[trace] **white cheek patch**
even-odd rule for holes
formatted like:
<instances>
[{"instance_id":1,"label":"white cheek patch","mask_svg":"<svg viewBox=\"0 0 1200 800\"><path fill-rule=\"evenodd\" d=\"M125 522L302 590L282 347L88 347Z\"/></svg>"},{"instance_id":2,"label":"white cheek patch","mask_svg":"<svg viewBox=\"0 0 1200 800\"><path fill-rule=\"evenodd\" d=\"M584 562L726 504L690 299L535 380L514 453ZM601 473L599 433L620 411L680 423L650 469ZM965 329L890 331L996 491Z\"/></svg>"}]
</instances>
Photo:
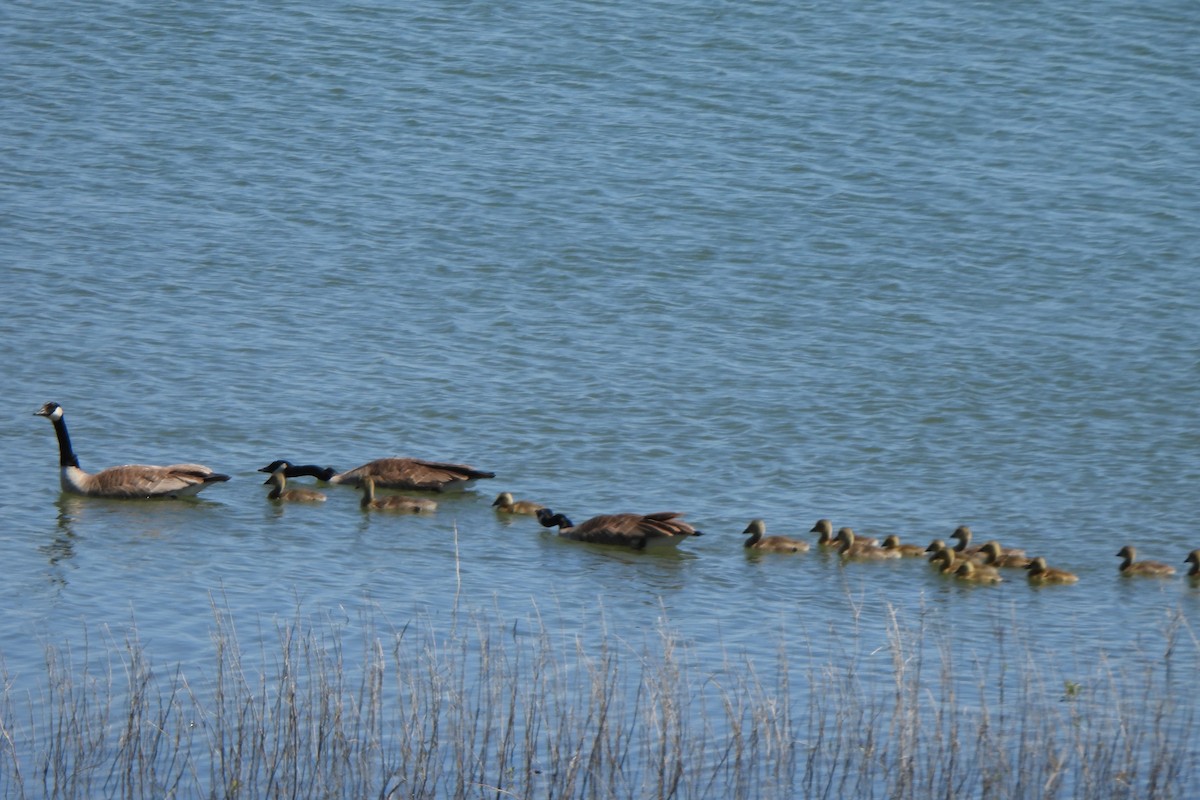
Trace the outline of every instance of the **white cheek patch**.
<instances>
[{"instance_id":1,"label":"white cheek patch","mask_svg":"<svg viewBox=\"0 0 1200 800\"><path fill-rule=\"evenodd\" d=\"M58 406L48 417L53 421L58 421L62 419L64 413L62 407Z\"/></svg>"}]
</instances>

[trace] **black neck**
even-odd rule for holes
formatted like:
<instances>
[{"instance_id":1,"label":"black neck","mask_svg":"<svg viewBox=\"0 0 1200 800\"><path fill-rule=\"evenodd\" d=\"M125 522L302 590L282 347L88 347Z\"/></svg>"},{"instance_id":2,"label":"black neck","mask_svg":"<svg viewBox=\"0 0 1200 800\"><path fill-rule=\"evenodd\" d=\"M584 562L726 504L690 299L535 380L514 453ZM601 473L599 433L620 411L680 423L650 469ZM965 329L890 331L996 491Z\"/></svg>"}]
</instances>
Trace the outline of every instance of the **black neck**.
<instances>
[{"instance_id":1,"label":"black neck","mask_svg":"<svg viewBox=\"0 0 1200 800\"><path fill-rule=\"evenodd\" d=\"M58 442L60 453L60 467L74 467L79 468L80 466L71 444L65 421L62 417L56 419L52 419Z\"/></svg>"},{"instance_id":2,"label":"black neck","mask_svg":"<svg viewBox=\"0 0 1200 800\"><path fill-rule=\"evenodd\" d=\"M338 473L331 467L321 467L314 465L292 465L285 469L284 473L286 477L290 478L302 476L312 476L324 481L328 481Z\"/></svg>"}]
</instances>

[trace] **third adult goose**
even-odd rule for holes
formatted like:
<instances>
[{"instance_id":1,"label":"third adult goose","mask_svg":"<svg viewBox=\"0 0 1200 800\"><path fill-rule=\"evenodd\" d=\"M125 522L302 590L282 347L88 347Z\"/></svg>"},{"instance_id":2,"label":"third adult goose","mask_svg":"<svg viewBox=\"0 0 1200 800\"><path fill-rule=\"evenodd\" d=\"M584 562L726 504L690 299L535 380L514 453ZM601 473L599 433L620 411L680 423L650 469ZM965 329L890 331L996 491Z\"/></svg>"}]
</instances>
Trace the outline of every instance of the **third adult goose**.
<instances>
[{"instance_id":1,"label":"third adult goose","mask_svg":"<svg viewBox=\"0 0 1200 800\"><path fill-rule=\"evenodd\" d=\"M54 425L60 452L60 483L63 491L86 496L127 499L156 497L173 498L192 496L213 483L228 481L230 476L216 473L208 467L196 464L178 464L163 466L132 464L112 467L93 474L85 472L80 466L71 444L65 421L63 408L55 402L47 402L34 415L47 417Z\"/></svg>"},{"instance_id":2,"label":"third adult goose","mask_svg":"<svg viewBox=\"0 0 1200 800\"><path fill-rule=\"evenodd\" d=\"M575 526L570 519L547 508L535 512L540 525L548 528L557 526L559 536L581 542L622 545L641 550L677 547L684 539L703 534L681 519L679 512L661 512L649 514L623 513L597 516Z\"/></svg>"},{"instance_id":3,"label":"third adult goose","mask_svg":"<svg viewBox=\"0 0 1200 800\"><path fill-rule=\"evenodd\" d=\"M443 491L464 488L477 479L493 478L495 473L478 470L468 465L428 461L412 458L384 458L369 462L349 471L339 473L331 467L321 467L314 465L296 465L284 460L277 460L257 471L270 473L282 469L286 477L312 476L329 483L359 486L364 477L371 477L379 488L410 490Z\"/></svg>"}]
</instances>

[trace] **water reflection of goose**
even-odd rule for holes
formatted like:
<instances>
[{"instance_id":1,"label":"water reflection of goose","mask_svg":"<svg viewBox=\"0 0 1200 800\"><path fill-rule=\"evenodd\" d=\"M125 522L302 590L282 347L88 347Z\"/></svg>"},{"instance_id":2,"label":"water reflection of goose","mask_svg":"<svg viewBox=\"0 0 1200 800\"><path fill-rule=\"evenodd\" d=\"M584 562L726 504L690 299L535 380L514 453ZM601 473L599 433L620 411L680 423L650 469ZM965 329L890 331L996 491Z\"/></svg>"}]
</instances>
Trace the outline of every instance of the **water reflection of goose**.
<instances>
[{"instance_id":1,"label":"water reflection of goose","mask_svg":"<svg viewBox=\"0 0 1200 800\"><path fill-rule=\"evenodd\" d=\"M69 438L63 409L58 403L48 402L33 414L49 418L54 425L60 452L60 483L63 491L78 495L119 499L162 497L174 498L192 496L213 483L228 481L230 476L216 473L207 466L187 463L164 466L134 464L111 467L94 474L86 472L81 468Z\"/></svg>"}]
</instances>

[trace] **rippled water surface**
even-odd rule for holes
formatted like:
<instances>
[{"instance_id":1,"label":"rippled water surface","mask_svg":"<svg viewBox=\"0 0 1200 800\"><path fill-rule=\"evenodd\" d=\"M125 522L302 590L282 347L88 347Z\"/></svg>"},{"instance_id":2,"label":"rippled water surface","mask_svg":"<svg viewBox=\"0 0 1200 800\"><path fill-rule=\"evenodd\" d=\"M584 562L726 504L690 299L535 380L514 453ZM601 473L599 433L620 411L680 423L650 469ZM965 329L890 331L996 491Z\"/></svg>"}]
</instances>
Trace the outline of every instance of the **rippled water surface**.
<instances>
[{"instance_id":1,"label":"rippled water surface","mask_svg":"<svg viewBox=\"0 0 1200 800\"><path fill-rule=\"evenodd\" d=\"M1196 547L1200 456L1200 12L1192 3L988 4L464 3L149 6L143 3L9 4L0 14L0 406L5 412L0 651L10 672L37 673L46 645L133 623L156 660L190 662L208 654L213 598L243 620L374 607L392 620L445 619L456 603L512 619L539 611L555 631L588 633L603 606L607 628L635 640L668 620L714 666L728 650L772 657L783 634L823 659L852 623L869 651L884 638L888 603L910 618L934 608L973 649L990 650L996 619L1018 619L1070 663L1134 648L1175 610L1194 621L1200 594L1187 580L1122 582L1114 555L1123 543L1177 566ZM1080 573L1077 587L1033 591L1018 572L995 589L966 591L915 563L841 566L823 555L747 558L740 533L751 517L802 538L819 516L864 533L925 542L963 524ZM362 514L354 490L332 486L322 507L274 507L256 469L277 457L347 468L387 454L464 461L498 474L424 518ZM63 404L83 467L196 460L233 476L195 502L123 503L60 497L52 428L30 414L49 399ZM576 519L617 511L681 510L707 534L663 558L556 541L526 518L499 518L488 505L500 489L544 502Z\"/></svg>"}]
</instances>

